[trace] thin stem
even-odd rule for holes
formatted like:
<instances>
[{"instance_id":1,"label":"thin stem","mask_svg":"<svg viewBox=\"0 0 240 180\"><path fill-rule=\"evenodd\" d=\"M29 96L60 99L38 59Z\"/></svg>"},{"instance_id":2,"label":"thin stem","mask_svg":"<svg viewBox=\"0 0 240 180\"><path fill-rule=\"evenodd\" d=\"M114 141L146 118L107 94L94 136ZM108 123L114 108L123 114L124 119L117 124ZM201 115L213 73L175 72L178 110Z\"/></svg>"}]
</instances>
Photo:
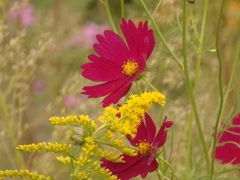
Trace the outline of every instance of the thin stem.
<instances>
[{"instance_id":1,"label":"thin stem","mask_svg":"<svg viewBox=\"0 0 240 180\"><path fill-rule=\"evenodd\" d=\"M160 0L157 5L155 9L154 10L153 14L150 16L154 17L158 9L161 5L163 1L164 0ZM151 21L151 19L149 22L150 25Z\"/></svg>"},{"instance_id":2,"label":"thin stem","mask_svg":"<svg viewBox=\"0 0 240 180\"><path fill-rule=\"evenodd\" d=\"M124 0L120 0L121 14L121 18L124 18L124 13L125 15L124 10Z\"/></svg>"},{"instance_id":3,"label":"thin stem","mask_svg":"<svg viewBox=\"0 0 240 180\"><path fill-rule=\"evenodd\" d=\"M216 151L215 149L217 142L217 137L219 124L222 113L224 100L223 95L222 75L222 60L220 54L219 42L220 32L221 20L223 11L224 1L225 0L222 0L220 10L218 17L217 27L216 40L216 51L218 59L219 67L218 72L219 70L218 82L219 80L219 95L220 101L218 113L215 125L214 137L213 142L212 154L211 167L211 177L212 179L214 174L214 170L215 152Z\"/></svg>"},{"instance_id":4,"label":"thin stem","mask_svg":"<svg viewBox=\"0 0 240 180\"><path fill-rule=\"evenodd\" d=\"M147 13L157 32L162 41L168 50L169 52L172 56L180 68L183 69L183 66L180 62L176 55L169 46L161 32L158 27L150 12L147 7L143 0L140 0L141 3L144 9Z\"/></svg>"},{"instance_id":5,"label":"thin stem","mask_svg":"<svg viewBox=\"0 0 240 180\"><path fill-rule=\"evenodd\" d=\"M141 94L142 92L141 85L140 87L139 81L135 81L135 83L137 87L138 92Z\"/></svg>"},{"instance_id":6,"label":"thin stem","mask_svg":"<svg viewBox=\"0 0 240 180\"><path fill-rule=\"evenodd\" d=\"M208 171L210 167L210 161L207 148L206 143L203 132L202 125L200 121L197 109L194 95L190 81L188 69L187 58L187 44L186 42L187 20L186 1L183 1L183 34L182 38L183 44L183 50L184 68L184 73L186 82L186 86L187 86L191 102L192 106L192 108L195 118L199 134L202 145L206 163L207 169Z\"/></svg>"},{"instance_id":7,"label":"thin stem","mask_svg":"<svg viewBox=\"0 0 240 180\"><path fill-rule=\"evenodd\" d=\"M204 2L204 4L203 8L204 6L203 11L203 18L201 30L200 39L200 47L199 45L200 50L198 51L202 51L203 43L203 41L205 29L207 17L208 7L208 0L206 0Z\"/></svg>"},{"instance_id":8,"label":"thin stem","mask_svg":"<svg viewBox=\"0 0 240 180\"><path fill-rule=\"evenodd\" d=\"M193 28L196 36L199 41L199 46L197 52L197 60L195 74L194 84L194 88L193 92L194 98L196 97L196 93L197 93L199 79L200 73L200 67L202 59L203 42L206 24L208 9L208 0L205 0L204 3L203 13L203 17L200 35L198 33L195 25L192 4L190 7L190 20L191 18ZM190 171L190 160L192 148L192 132L193 118L193 114L191 113L189 122L188 139L187 147L186 164L186 179L190 179L189 175Z\"/></svg>"},{"instance_id":9,"label":"thin stem","mask_svg":"<svg viewBox=\"0 0 240 180\"><path fill-rule=\"evenodd\" d=\"M157 90L148 80L143 77L141 79L145 80L143 81L146 82L154 91L158 91Z\"/></svg>"},{"instance_id":10,"label":"thin stem","mask_svg":"<svg viewBox=\"0 0 240 180\"><path fill-rule=\"evenodd\" d=\"M222 109L223 113L224 112L226 103L231 89L232 87L233 80L236 72L238 61L239 63L240 48L240 40L237 47L237 50L233 65L229 81L227 87L226 92L224 98ZM221 120L221 117L220 118Z\"/></svg>"},{"instance_id":11,"label":"thin stem","mask_svg":"<svg viewBox=\"0 0 240 180\"><path fill-rule=\"evenodd\" d=\"M190 174L191 170L190 172L191 167L190 167L192 149L192 141L193 137L192 139L193 123L193 113L191 113L188 124L188 128L187 137L188 135L187 142L187 146L186 161L186 178L187 180L190 179Z\"/></svg>"},{"instance_id":12,"label":"thin stem","mask_svg":"<svg viewBox=\"0 0 240 180\"><path fill-rule=\"evenodd\" d=\"M174 175L174 171L170 163L160 157L157 158L165 164L168 165L168 166L170 169L172 173L172 175L170 179L173 179ZM163 176L163 177L169 179L167 177Z\"/></svg>"},{"instance_id":13,"label":"thin stem","mask_svg":"<svg viewBox=\"0 0 240 180\"><path fill-rule=\"evenodd\" d=\"M107 15L111 25L114 32L117 33L117 30L115 25L111 14L108 0L105 0L105 6L107 13Z\"/></svg>"}]
</instances>

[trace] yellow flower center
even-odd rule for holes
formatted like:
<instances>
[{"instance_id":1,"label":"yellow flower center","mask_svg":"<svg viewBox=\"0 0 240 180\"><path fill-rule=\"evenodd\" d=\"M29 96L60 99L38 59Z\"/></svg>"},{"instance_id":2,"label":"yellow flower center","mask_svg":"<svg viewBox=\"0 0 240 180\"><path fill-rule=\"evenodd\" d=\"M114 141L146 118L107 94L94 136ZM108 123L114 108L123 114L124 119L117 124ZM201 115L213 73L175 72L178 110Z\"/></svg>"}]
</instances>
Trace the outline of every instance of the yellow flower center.
<instances>
[{"instance_id":1,"label":"yellow flower center","mask_svg":"<svg viewBox=\"0 0 240 180\"><path fill-rule=\"evenodd\" d=\"M138 144L138 149L140 153L144 156L149 156L151 154L152 150L152 146L147 142L145 141L143 141Z\"/></svg>"},{"instance_id":2,"label":"yellow flower center","mask_svg":"<svg viewBox=\"0 0 240 180\"><path fill-rule=\"evenodd\" d=\"M128 61L123 63L125 64L122 66L122 72L128 76L133 76L139 69L138 63L134 60L128 60Z\"/></svg>"}]
</instances>

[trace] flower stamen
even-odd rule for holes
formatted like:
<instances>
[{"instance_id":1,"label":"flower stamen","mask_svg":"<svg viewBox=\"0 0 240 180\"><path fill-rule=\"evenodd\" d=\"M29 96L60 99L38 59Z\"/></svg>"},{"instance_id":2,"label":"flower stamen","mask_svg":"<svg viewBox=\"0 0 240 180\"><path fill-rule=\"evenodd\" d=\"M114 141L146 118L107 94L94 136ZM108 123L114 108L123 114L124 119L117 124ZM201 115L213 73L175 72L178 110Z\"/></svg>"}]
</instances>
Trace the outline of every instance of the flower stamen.
<instances>
[{"instance_id":1,"label":"flower stamen","mask_svg":"<svg viewBox=\"0 0 240 180\"><path fill-rule=\"evenodd\" d=\"M145 141L140 142L137 146L139 151L143 156L147 156L151 155L152 149L153 149L151 145L147 142Z\"/></svg>"},{"instance_id":2,"label":"flower stamen","mask_svg":"<svg viewBox=\"0 0 240 180\"><path fill-rule=\"evenodd\" d=\"M139 69L138 63L134 60L129 60L126 62L124 62L124 65L122 67L123 70L121 71L128 76L133 76Z\"/></svg>"}]
</instances>

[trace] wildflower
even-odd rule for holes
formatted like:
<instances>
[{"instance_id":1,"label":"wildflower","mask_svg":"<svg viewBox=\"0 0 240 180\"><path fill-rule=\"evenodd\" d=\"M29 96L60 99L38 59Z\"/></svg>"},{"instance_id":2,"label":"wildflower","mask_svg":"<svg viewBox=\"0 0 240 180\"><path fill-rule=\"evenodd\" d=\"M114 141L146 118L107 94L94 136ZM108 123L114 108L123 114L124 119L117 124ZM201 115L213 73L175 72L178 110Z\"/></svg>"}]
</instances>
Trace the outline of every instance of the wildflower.
<instances>
[{"instance_id":1,"label":"wildflower","mask_svg":"<svg viewBox=\"0 0 240 180\"><path fill-rule=\"evenodd\" d=\"M170 128L173 123L170 121L166 121L166 117L160 129L156 135L156 128L154 122L148 114L145 114L145 124L142 119L142 121L139 127L135 138L127 137L130 143L134 146L138 148L138 154L135 156L129 156L125 154L122 154L123 160L126 162L122 163L112 162L106 159L102 159L102 163L101 166L106 168L110 170L113 174L118 176L118 179L125 180L141 175L142 178L145 178L149 172L153 172L158 168L158 164L155 158L157 152L159 148L163 146L166 141L167 133L166 128Z\"/></svg>"},{"instance_id":2,"label":"wildflower","mask_svg":"<svg viewBox=\"0 0 240 180\"><path fill-rule=\"evenodd\" d=\"M9 15L9 19L12 20L19 20L22 26L26 27L30 27L34 22L35 18L33 14L34 14L34 6L31 4L27 2L21 1L20 2L16 1L10 8Z\"/></svg>"},{"instance_id":3,"label":"wildflower","mask_svg":"<svg viewBox=\"0 0 240 180\"><path fill-rule=\"evenodd\" d=\"M34 92L39 93L43 92L46 88L47 85L45 81L42 79L38 77L34 77L32 83L32 88Z\"/></svg>"},{"instance_id":4,"label":"wildflower","mask_svg":"<svg viewBox=\"0 0 240 180\"><path fill-rule=\"evenodd\" d=\"M67 107L71 108L75 106L76 105L78 100L77 97L78 96L72 95L67 95L69 96L65 96L63 100L63 104Z\"/></svg>"},{"instance_id":5,"label":"wildflower","mask_svg":"<svg viewBox=\"0 0 240 180\"><path fill-rule=\"evenodd\" d=\"M230 163L235 165L240 163L240 112L232 121L232 125L229 127L224 131L219 134L219 138L218 142L219 144L216 148L215 158L221 161L222 164Z\"/></svg>"},{"instance_id":6,"label":"wildflower","mask_svg":"<svg viewBox=\"0 0 240 180\"><path fill-rule=\"evenodd\" d=\"M73 47L80 46L80 45L85 48L90 48L95 42L96 44L96 38L95 38L97 34L99 34L103 33L104 29L106 29L107 26L105 25L99 25L93 22L88 22L79 32L66 41L66 46L69 47Z\"/></svg>"},{"instance_id":7,"label":"wildflower","mask_svg":"<svg viewBox=\"0 0 240 180\"><path fill-rule=\"evenodd\" d=\"M38 173L34 172L30 172L30 171L26 169L27 170L10 170L0 171L0 179L4 177L8 177L13 178L13 177L17 178L18 177L27 179L40 180L52 180L52 178L48 176L39 175Z\"/></svg>"},{"instance_id":8,"label":"wildflower","mask_svg":"<svg viewBox=\"0 0 240 180\"><path fill-rule=\"evenodd\" d=\"M98 44L94 44L94 49L99 55L99 56L92 54L88 56L90 63L83 64L81 67L83 70L82 75L86 78L98 82L102 82L104 83L92 86L85 86L82 93L88 95L89 98L95 98L99 97L106 96L102 102L104 108L112 103L116 104L129 90L131 88L132 82L139 78L141 74L144 70L146 66L146 62L151 54L155 44L154 36L153 35L153 31L148 29L148 22L140 22L137 28L131 20L127 21L124 19L122 19L121 29L125 37L127 44L122 40L120 36L109 30L104 31L104 36L97 35Z\"/></svg>"}]
</instances>

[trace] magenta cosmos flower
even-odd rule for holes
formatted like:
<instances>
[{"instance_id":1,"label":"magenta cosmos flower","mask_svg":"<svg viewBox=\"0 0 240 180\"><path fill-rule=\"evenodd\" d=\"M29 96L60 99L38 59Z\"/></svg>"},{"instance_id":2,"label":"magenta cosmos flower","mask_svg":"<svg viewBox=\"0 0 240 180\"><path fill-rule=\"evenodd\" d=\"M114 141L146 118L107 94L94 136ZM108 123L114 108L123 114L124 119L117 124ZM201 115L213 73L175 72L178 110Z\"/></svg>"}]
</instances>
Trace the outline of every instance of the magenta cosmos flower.
<instances>
[{"instance_id":1,"label":"magenta cosmos flower","mask_svg":"<svg viewBox=\"0 0 240 180\"><path fill-rule=\"evenodd\" d=\"M124 19L122 19L121 29L126 40L126 44L121 37L112 31L108 30L104 31L104 36L100 35L96 36L98 41L99 42L93 45L94 49L99 56L92 54L87 57L92 62L84 64L81 66L83 70L82 75L86 78L90 80L103 83L92 86L86 86L82 89L84 90L83 94L87 94L89 98L94 98L106 96L102 102L104 108L112 103L116 104L129 90L131 88L132 82L139 78L141 74L145 69L147 60L151 54L153 50L155 43L153 32L152 30L148 29L148 22L140 22L137 28L131 20L127 21Z\"/></svg>"},{"instance_id":2,"label":"magenta cosmos flower","mask_svg":"<svg viewBox=\"0 0 240 180\"><path fill-rule=\"evenodd\" d=\"M137 133L134 139L127 137L130 143L134 146L138 148L138 152L137 156L129 156L124 154L120 155L123 156L124 163L118 163L109 161L103 158L101 166L108 169L121 180L127 180L136 176L141 175L142 178L145 178L149 172L155 171L158 167L158 163L155 158L158 149L164 145L166 141L167 135L167 128L169 128L173 125L172 121L166 121L166 117L163 123L157 134L156 133L156 128L154 122L148 114L145 114L145 124L143 120L138 128Z\"/></svg>"},{"instance_id":3,"label":"magenta cosmos flower","mask_svg":"<svg viewBox=\"0 0 240 180\"><path fill-rule=\"evenodd\" d=\"M233 164L239 164L240 162L240 114L239 114L234 118L233 118L231 126L227 128L227 129L219 134L219 138L218 142L219 144L216 148L215 158L221 161L222 164L230 163Z\"/></svg>"}]
</instances>

